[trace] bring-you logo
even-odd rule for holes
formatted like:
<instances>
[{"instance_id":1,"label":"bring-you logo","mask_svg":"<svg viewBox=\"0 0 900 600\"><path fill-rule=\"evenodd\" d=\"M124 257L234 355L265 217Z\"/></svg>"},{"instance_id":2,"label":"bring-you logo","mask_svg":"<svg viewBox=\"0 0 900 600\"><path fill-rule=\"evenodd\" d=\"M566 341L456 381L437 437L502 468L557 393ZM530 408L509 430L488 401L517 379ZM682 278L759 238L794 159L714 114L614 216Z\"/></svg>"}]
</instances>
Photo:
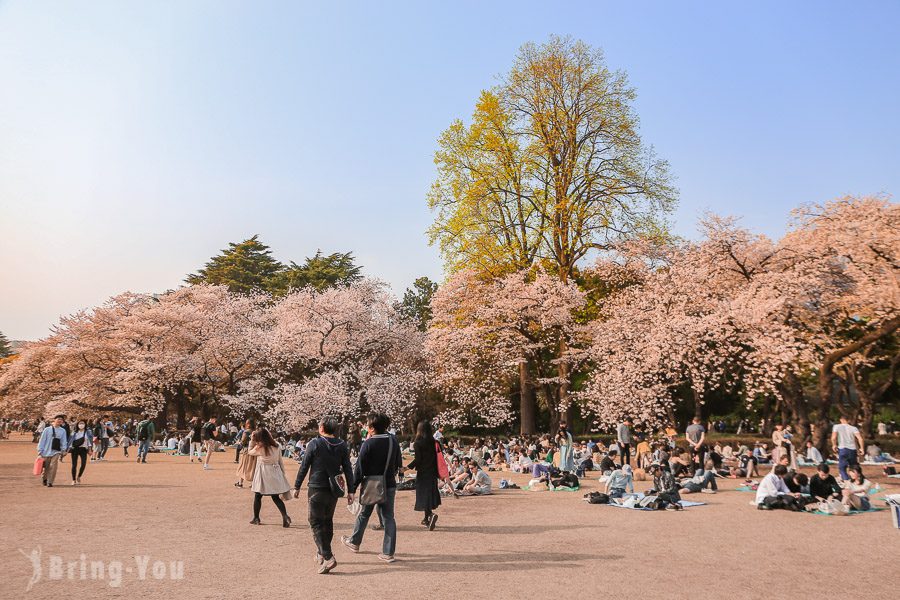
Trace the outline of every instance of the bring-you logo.
<instances>
[{"instance_id":1,"label":"bring-you logo","mask_svg":"<svg viewBox=\"0 0 900 600\"><path fill-rule=\"evenodd\" d=\"M55 554L43 554L39 547L30 551L18 550L32 565L32 576L26 583L25 592L29 591L42 582L67 581L104 581L109 587L118 588L129 580L141 581L154 580L184 580L184 563L180 560L159 560L147 555L135 555L127 560L104 560L89 558L83 553L74 559Z\"/></svg>"}]
</instances>

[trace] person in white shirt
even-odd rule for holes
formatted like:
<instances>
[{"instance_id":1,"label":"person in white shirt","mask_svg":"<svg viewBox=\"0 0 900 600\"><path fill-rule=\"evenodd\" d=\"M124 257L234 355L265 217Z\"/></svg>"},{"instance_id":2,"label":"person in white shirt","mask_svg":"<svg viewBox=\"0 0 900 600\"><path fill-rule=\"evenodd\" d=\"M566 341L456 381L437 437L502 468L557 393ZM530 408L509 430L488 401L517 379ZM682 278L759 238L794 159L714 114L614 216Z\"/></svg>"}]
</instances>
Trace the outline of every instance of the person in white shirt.
<instances>
[{"instance_id":1,"label":"person in white shirt","mask_svg":"<svg viewBox=\"0 0 900 600\"><path fill-rule=\"evenodd\" d=\"M806 462L814 465L818 465L825 462L820 451L815 447L811 441L807 442Z\"/></svg>"},{"instance_id":2,"label":"person in white shirt","mask_svg":"<svg viewBox=\"0 0 900 600\"><path fill-rule=\"evenodd\" d=\"M797 501L800 493L791 493L784 481L784 477L787 473L787 466L779 463L775 469L764 477L758 487L755 501L759 510L770 510L778 508L797 511L801 509Z\"/></svg>"},{"instance_id":3,"label":"person in white shirt","mask_svg":"<svg viewBox=\"0 0 900 600\"><path fill-rule=\"evenodd\" d=\"M834 426L831 435L831 440L834 452L838 455L838 464L840 476L843 481L849 480L850 478L847 472L847 467L852 464L858 464L858 457L864 447L864 443L861 435L859 431L856 427L849 424L846 416L840 416L840 424Z\"/></svg>"}]
</instances>

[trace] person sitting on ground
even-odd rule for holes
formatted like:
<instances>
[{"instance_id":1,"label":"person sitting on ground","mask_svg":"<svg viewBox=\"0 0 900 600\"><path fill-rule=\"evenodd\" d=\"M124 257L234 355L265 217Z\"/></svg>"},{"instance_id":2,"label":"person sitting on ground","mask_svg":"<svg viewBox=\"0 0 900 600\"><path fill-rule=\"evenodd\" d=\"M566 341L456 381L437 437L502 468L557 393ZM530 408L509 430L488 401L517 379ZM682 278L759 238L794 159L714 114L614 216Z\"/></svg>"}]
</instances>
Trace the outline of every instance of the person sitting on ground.
<instances>
[{"instance_id":1,"label":"person sitting on ground","mask_svg":"<svg viewBox=\"0 0 900 600\"><path fill-rule=\"evenodd\" d=\"M689 473L693 463L690 453L686 450L680 448L676 448L670 457L668 462L670 471L675 478L680 477Z\"/></svg>"},{"instance_id":2,"label":"person sitting on ground","mask_svg":"<svg viewBox=\"0 0 900 600\"><path fill-rule=\"evenodd\" d=\"M473 461L469 466L471 480L463 486L463 493L471 495L486 495L491 493L491 487L492 483L491 479L487 473L479 467L478 463Z\"/></svg>"},{"instance_id":3,"label":"person sitting on ground","mask_svg":"<svg viewBox=\"0 0 900 600\"><path fill-rule=\"evenodd\" d=\"M753 477L758 477L759 475L757 459L749 448L746 447L739 460L739 466L736 474L740 477L744 477L748 478Z\"/></svg>"},{"instance_id":4,"label":"person sitting on ground","mask_svg":"<svg viewBox=\"0 0 900 600\"><path fill-rule=\"evenodd\" d=\"M622 498L626 492L630 493L634 493L633 476L633 472L630 465L624 465L612 471L606 483L605 493L611 498Z\"/></svg>"},{"instance_id":5,"label":"person sitting on ground","mask_svg":"<svg viewBox=\"0 0 900 600\"><path fill-rule=\"evenodd\" d=\"M617 452L611 449L601 460L599 466L599 470L603 476L608 476L618 467L615 462Z\"/></svg>"},{"instance_id":6,"label":"person sitting on ground","mask_svg":"<svg viewBox=\"0 0 900 600\"><path fill-rule=\"evenodd\" d=\"M729 460L735 458L734 450L732 446L727 444L722 448L721 453L723 459Z\"/></svg>"},{"instance_id":7,"label":"person sitting on ground","mask_svg":"<svg viewBox=\"0 0 900 600\"><path fill-rule=\"evenodd\" d=\"M810 490L809 483L809 479L807 475L791 470L790 469L784 479L785 484L792 493L798 493L808 495Z\"/></svg>"},{"instance_id":8,"label":"person sitting on ground","mask_svg":"<svg viewBox=\"0 0 900 600\"><path fill-rule=\"evenodd\" d=\"M715 494L717 490L716 473L714 464L712 460L707 460L703 469L698 469L695 473L694 477L681 482L681 491L685 493L698 493L698 492Z\"/></svg>"},{"instance_id":9,"label":"person sitting on ground","mask_svg":"<svg viewBox=\"0 0 900 600\"><path fill-rule=\"evenodd\" d=\"M756 460L756 464L768 464L770 460L770 456L766 450L767 447L765 443L757 443L754 448L753 455Z\"/></svg>"},{"instance_id":10,"label":"person sitting on ground","mask_svg":"<svg viewBox=\"0 0 900 600\"><path fill-rule=\"evenodd\" d=\"M503 455L499 452L494 452L489 466L489 470L494 471L504 471L509 470L509 465L505 461Z\"/></svg>"},{"instance_id":11,"label":"person sitting on ground","mask_svg":"<svg viewBox=\"0 0 900 600\"><path fill-rule=\"evenodd\" d=\"M817 473L811 478L809 483L810 493L812 497L822 501L834 498L838 499L842 499L842 490L834 476L829 473L829 467L824 461L817 466Z\"/></svg>"},{"instance_id":12,"label":"person sitting on ground","mask_svg":"<svg viewBox=\"0 0 900 600\"><path fill-rule=\"evenodd\" d=\"M860 511L867 511L872 507L868 497L868 493L872 486L872 482L864 477L862 469L859 465L850 465L846 469L850 479L844 483L844 487L842 491L843 499L843 504L850 509Z\"/></svg>"},{"instance_id":13,"label":"person sitting on ground","mask_svg":"<svg viewBox=\"0 0 900 600\"><path fill-rule=\"evenodd\" d=\"M806 454L806 462L810 464L818 465L825 462L824 458L818 448L814 445L812 441L807 441L806 444L807 449Z\"/></svg>"},{"instance_id":14,"label":"person sitting on ground","mask_svg":"<svg viewBox=\"0 0 900 600\"><path fill-rule=\"evenodd\" d=\"M679 510L682 508L680 504L681 499L676 481L671 472L658 463L653 463L649 469L653 477L653 488L647 492L647 495L653 495L657 496L657 506L661 509Z\"/></svg>"},{"instance_id":15,"label":"person sitting on ground","mask_svg":"<svg viewBox=\"0 0 900 600\"><path fill-rule=\"evenodd\" d=\"M668 464L670 455L667 449L668 447L666 442L658 442L653 445L653 450L651 456L651 464L657 463L658 464Z\"/></svg>"},{"instance_id":16,"label":"person sitting on ground","mask_svg":"<svg viewBox=\"0 0 900 600\"><path fill-rule=\"evenodd\" d=\"M784 479L788 472L787 465L778 463L773 470L763 478L758 487L755 501L759 510L782 509L796 511L802 510L797 500L800 494L791 492L785 484Z\"/></svg>"},{"instance_id":17,"label":"person sitting on ground","mask_svg":"<svg viewBox=\"0 0 900 600\"><path fill-rule=\"evenodd\" d=\"M471 476L469 466L475 462L465 455L461 460L461 468L457 475L453 476L451 474L451 485L455 491L461 491L469 481Z\"/></svg>"},{"instance_id":18,"label":"person sitting on ground","mask_svg":"<svg viewBox=\"0 0 900 600\"><path fill-rule=\"evenodd\" d=\"M874 442L867 446L864 459L871 462L888 462L886 458L882 456L882 449Z\"/></svg>"},{"instance_id":19,"label":"person sitting on ground","mask_svg":"<svg viewBox=\"0 0 900 600\"><path fill-rule=\"evenodd\" d=\"M790 461L790 457L785 451L779 454L777 460L773 464L772 470L779 465L783 465L788 468L789 473L790 472L794 471L789 468Z\"/></svg>"}]
</instances>

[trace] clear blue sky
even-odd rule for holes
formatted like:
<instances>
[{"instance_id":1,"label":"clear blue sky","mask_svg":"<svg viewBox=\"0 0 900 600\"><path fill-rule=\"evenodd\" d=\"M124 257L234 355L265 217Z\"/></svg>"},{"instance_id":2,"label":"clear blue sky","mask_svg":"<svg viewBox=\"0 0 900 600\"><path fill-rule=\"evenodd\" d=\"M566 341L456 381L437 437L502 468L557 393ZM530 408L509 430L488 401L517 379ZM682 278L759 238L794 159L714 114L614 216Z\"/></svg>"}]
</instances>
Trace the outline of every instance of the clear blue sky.
<instances>
[{"instance_id":1,"label":"clear blue sky","mask_svg":"<svg viewBox=\"0 0 900 600\"><path fill-rule=\"evenodd\" d=\"M39 338L58 317L125 290L156 291L171 288L229 242L259 234L281 260L300 259L317 251L354 251L367 273L388 280L398 294L419 275L442 278L440 260L423 235L431 219L424 198L433 176L435 140L454 118L469 116L478 93L508 69L520 44L568 34L604 48L609 66L626 70L637 90L643 138L669 160L682 196L674 220L677 233L691 237L704 210L741 215L748 226L778 236L791 206L841 195L900 192L900 2L853 2L413 2L53 2L0 0L0 329L13 339Z\"/></svg>"}]
</instances>

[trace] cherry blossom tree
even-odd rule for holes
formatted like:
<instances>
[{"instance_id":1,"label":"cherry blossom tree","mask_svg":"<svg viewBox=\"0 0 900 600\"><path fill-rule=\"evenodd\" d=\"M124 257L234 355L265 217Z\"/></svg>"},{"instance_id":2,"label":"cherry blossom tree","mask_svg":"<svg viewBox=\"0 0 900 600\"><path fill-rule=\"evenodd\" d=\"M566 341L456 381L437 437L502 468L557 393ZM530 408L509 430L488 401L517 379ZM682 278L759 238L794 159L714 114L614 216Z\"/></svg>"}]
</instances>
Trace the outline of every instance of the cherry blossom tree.
<instances>
[{"instance_id":1,"label":"cherry blossom tree","mask_svg":"<svg viewBox=\"0 0 900 600\"><path fill-rule=\"evenodd\" d=\"M471 269L454 274L438 291L432 301L433 316L425 345L434 384L444 395L449 407L441 417L446 423L497 426L508 423L512 416L512 395L515 384L519 385L521 430L526 433L534 432L534 406L529 394L536 388L555 422L567 407L559 403L559 363L564 360L569 367L581 364L577 352L572 350L560 358L557 353L561 343L572 349L582 347L584 329L577 324L575 313L585 305L585 294L573 283L565 283L541 271L532 276L523 271L488 281L483 280Z\"/></svg>"}]
</instances>

